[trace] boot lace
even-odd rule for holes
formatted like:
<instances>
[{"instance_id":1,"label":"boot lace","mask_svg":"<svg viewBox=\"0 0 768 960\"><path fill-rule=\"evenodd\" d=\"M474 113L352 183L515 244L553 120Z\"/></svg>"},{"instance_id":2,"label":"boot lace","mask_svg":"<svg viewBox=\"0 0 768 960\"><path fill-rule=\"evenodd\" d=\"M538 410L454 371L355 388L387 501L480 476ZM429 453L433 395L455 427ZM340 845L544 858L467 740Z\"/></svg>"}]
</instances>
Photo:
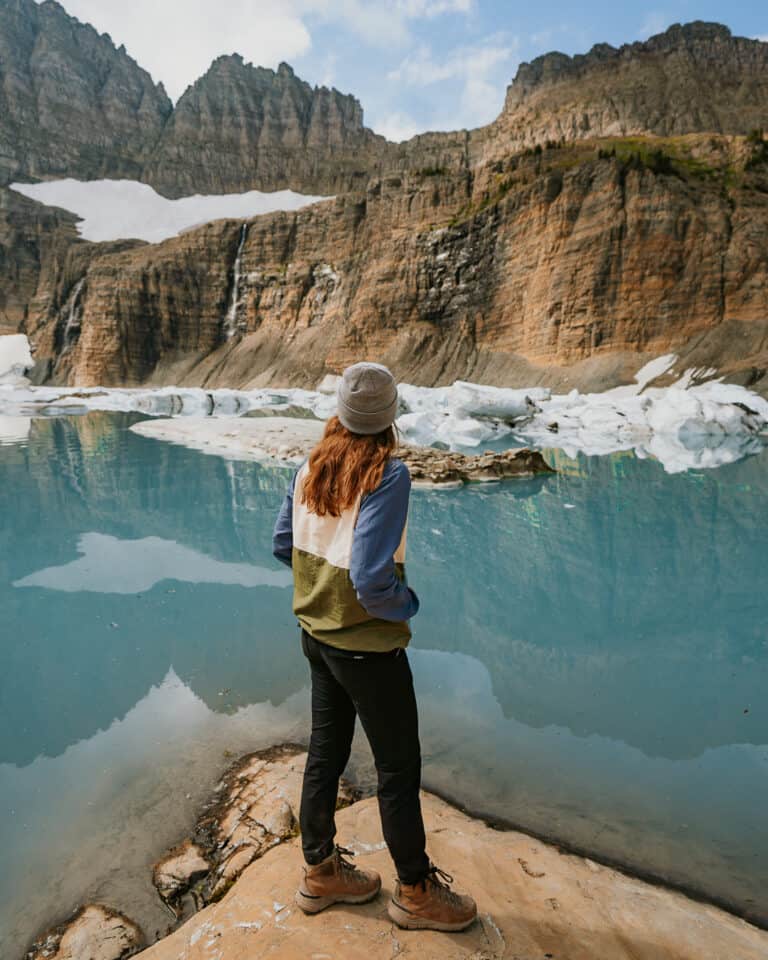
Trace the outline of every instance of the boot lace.
<instances>
[{"instance_id":1,"label":"boot lace","mask_svg":"<svg viewBox=\"0 0 768 960\"><path fill-rule=\"evenodd\" d=\"M422 881L423 888L426 892L426 883L429 882L433 888L436 896L441 900L451 904L456 904L459 900L459 895L450 889L450 884L454 883L454 878L449 874L432 863L430 868Z\"/></svg>"},{"instance_id":2,"label":"boot lace","mask_svg":"<svg viewBox=\"0 0 768 960\"><path fill-rule=\"evenodd\" d=\"M361 872L357 866L345 859L347 857L354 857L356 852L340 846L336 846L334 852L339 869L343 874L350 875L352 880L356 881L362 878Z\"/></svg>"}]
</instances>

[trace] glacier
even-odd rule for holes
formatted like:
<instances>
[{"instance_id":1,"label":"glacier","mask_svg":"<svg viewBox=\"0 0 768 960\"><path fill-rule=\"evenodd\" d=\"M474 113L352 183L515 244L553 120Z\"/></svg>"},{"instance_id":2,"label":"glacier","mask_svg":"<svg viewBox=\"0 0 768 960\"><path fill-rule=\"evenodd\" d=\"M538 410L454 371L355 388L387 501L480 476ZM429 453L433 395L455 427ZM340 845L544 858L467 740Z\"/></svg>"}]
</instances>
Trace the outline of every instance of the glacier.
<instances>
[{"instance_id":1,"label":"glacier","mask_svg":"<svg viewBox=\"0 0 768 960\"><path fill-rule=\"evenodd\" d=\"M601 455L624 451L657 459L668 473L720 466L761 451L768 443L768 401L744 387L713 379L697 382L704 371L686 371L668 387L648 387L649 381L672 367L674 355L656 359L637 372L634 383L603 392L554 395L548 388L503 388L458 381L449 386L432 388L400 383L397 427L404 441L417 445L436 445L454 450L471 451L484 444L498 449L524 445L561 449L568 455ZM324 420L335 411L335 376L326 376L317 390L264 388L252 390L181 388L32 387L20 377L3 384L3 369L12 368L18 372L30 358L28 347L3 342L27 338L0 338L0 414L10 417L64 415L95 410L133 412L159 417L200 416L235 418L260 410L287 411L296 407Z\"/></svg>"},{"instance_id":2,"label":"glacier","mask_svg":"<svg viewBox=\"0 0 768 960\"><path fill-rule=\"evenodd\" d=\"M130 179L78 181L74 177L37 183L15 182L9 185L11 189L31 199L67 210L82 218L77 225L78 233L85 240L100 242L124 239L137 239L157 243L212 220L227 218L239 219L277 211L291 211L330 198L300 194L288 189L267 193L255 190L238 194L194 195L172 200L160 195L148 184Z\"/></svg>"}]
</instances>

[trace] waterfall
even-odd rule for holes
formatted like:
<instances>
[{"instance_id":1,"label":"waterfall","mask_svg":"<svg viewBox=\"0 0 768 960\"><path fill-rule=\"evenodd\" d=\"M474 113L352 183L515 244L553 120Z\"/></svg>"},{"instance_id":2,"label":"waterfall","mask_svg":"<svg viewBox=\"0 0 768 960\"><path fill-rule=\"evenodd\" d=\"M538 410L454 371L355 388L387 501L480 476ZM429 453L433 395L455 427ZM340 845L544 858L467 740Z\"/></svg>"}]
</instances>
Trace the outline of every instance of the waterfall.
<instances>
[{"instance_id":1,"label":"waterfall","mask_svg":"<svg viewBox=\"0 0 768 960\"><path fill-rule=\"evenodd\" d=\"M69 297L69 306L63 336L63 348L65 351L70 349L80 332L81 320L81 316L79 308L80 295L86 279L84 275L75 285Z\"/></svg>"},{"instance_id":2,"label":"waterfall","mask_svg":"<svg viewBox=\"0 0 768 960\"><path fill-rule=\"evenodd\" d=\"M248 227L248 223L243 223L241 231L240 239L234 263L231 299L224 325L225 338L230 339L234 334L238 332L238 323L237 316L240 299L239 295L240 291L241 265L242 253L247 235Z\"/></svg>"}]
</instances>

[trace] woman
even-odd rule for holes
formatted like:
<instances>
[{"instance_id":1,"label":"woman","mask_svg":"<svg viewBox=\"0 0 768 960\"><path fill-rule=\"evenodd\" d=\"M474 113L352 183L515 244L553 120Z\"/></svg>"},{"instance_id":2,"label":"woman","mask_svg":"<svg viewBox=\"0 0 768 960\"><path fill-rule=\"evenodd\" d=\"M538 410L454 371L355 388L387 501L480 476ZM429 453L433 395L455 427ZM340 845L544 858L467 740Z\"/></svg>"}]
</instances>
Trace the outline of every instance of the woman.
<instances>
[{"instance_id":1,"label":"woman","mask_svg":"<svg viewBox=\"0 0 768 960\"><path fill-rule=\"evenodd\" d=\"M295 899L305 913L316 913L334 903L366 903L380 893L380 875L355 867L346 858L351 853L333 842L336 834L334 815L339 779L349 758L356 716L360 719L373 752L378 776L378 800L384 836L397 870L398 882L387 911L398 926L455 931L468 927L477 915L473 899L456 894L447 886L453 880L428 860L419 796L421 765L417 710L411 672L405 650L411 635L408 621L417 613L420 601L405 581L404 564L410 477L406 466L393 456L396 445L394 423L398 400L396 382L387 368L375 363L357 363L344 371L337 394L337 415L329 419L323 437L293 479L275 525L273 555L294 569L293 609L299 621L303 651L309 661L312 681L312 731L303 783L300 824L306 868Z\"/></svg>"}]
</instances>

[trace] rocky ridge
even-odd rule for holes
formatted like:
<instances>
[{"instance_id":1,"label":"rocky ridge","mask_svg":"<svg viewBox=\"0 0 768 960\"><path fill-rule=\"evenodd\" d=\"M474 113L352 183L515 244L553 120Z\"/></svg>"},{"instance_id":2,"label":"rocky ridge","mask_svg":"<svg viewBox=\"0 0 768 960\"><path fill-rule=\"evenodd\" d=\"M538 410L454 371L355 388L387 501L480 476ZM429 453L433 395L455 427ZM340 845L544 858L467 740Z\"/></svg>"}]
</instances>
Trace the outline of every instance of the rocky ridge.
<instances>
[{"instance_id":1,"label":"rocky ridge","mask_svg":"<svg viewBox=\"0 0 768 960\"><path fill-rule=\"evenodd\" d=\"M0 186L15 180L73 176L85 179L104 177L139 178L146 159L172 111L172 105L163 88L127 54L123 46L116 48L108 34L99 34L93 27L74 18L55 0L4 0L0 7Z\"/></svg>"},{"instance_id":2,"label":"rocky ridge","mask_svg":"<svg viewBox=\"0 0 768 960\"><path fill-rule=\"evenodd\" d=\"M306 193L334 194L364 184L369 169L375 168L388 146L384 138L363 127L363 110L356 98L325 87L314 88L297 77L289 65L281 62L277 72L245 63L239 54L218 57L203 77L185 91L179 100L143 170L142 177L167 197L185 196L195 192L212 193L238 192L254 188L273 190L285 187L299 188Z\"/></svg>"},{"instance_id":3,"label":"rocky ridge","mask_svg":"<svg viewBox=\"0 0 768 960\"><path fill-rule=\"evenodd\" d=\"M697 21L683 25L677 24L645 41L614 47L605 43L594 46L587 54L571 57L554 51L521 66L508 90L503 110L495 125L491 140L504 142L504 149L518 149L550 141L646 134L670 136L699 132L718 134L747 134L750 130L768 128L768 42L733 36L730 30L721 24Z\"/></svg>"},{"instance_id":4,"label":"rocky ridge","mask_svg":"<svg viewBox=\"0 0 768 960\"><path fill-rule=\"evenodd\" d=\"M110 37L69 15L55 0L5 0L0 7L0 187L14 180L32 180L71 176L81 179L130 178L146 181L166 196L291 188L302 192L331 194L360 184L391 150L392 146L363 126L363 111L356 98L325 87L310 87L285 63L275 71L247 64L239 54L218 57L205 74L186 90L174 107L163 88L120 47L116 48Z\"/></svg>"},{"instance_id":5,"label":"rocky ridge","mask_svg":"<svg viewBox=\"0 0 768 960\"><path fill-rule=\"evenodd\" d=\"M191 836L169 851L153 867L153 882L160 896L174 911L179 919L221 898L250 863L261 857L272 847L295 837L298 832L298 814L305 755L304 749L298 745L286 744L244 756L225 772L210 802L199 818ZM341 780L337 809L342 809L361 797L347 780Z\"/></svg>"},{"instance_id":6,"label":"rocky ridge","mask_svg":"<svg viewBox=\"0 0 768 960\"><path fill-rule=\"evenodd\" d=\"M292 213L270 214L244 222L219 220L160 244L119 250L75 243L64 253L53 278L40 288L25 325L44 367L41 375L58 384L107 385L171 384L210 387L310 386L363 356L389 364L403 381L432 385L460 379L525 387L543 383L558 390L599 389L628 381L641 364L662 353L677 352L682 366L711 368L757 390L765 390L768 353L768 162L755 163L745 138L688 137L644 140L617 138L509 155L469 171L396 174L372 180L366 189ZM59 345L79 280L80 328L65 352ZM235 337L228 337L227 313L236 302Z\"/></svg>"}]
</instances>

